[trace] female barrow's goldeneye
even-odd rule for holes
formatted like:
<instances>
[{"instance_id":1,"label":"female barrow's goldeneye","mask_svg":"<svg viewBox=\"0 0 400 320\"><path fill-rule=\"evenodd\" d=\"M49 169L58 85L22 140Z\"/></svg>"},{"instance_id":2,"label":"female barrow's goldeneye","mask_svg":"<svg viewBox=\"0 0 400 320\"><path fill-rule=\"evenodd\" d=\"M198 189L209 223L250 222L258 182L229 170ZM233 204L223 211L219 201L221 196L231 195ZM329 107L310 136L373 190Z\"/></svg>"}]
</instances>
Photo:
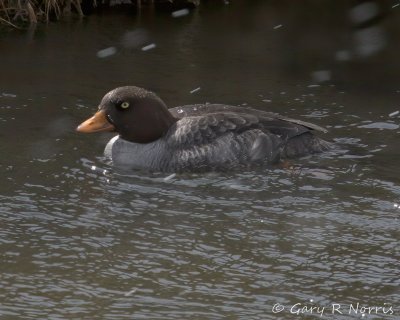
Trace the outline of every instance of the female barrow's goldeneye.
<instances>
[{"instance_id":1,"label":"female barrow's goldeneye","mask_svg":"<svg viewBox=\"0 0 400 320\"><path fill-rule=\"evenodd\" d=\"M105 148L105 155L112 159L113 165L137 169L166 172L207 171L217 171L245 167L257 163L274 163L282 159L302 156L327 150L331 144L314 135L313 130L326 132L326 130L314 124L255 109L219 104L203 104L189 105L168 109L164 102L154 93L135 86L127 86L114 89L105 95L100 104L98 112L91 118L85 121L76 128L78 132L116 131L119 135L111 139Z\"/></svg>"}]
</instances>

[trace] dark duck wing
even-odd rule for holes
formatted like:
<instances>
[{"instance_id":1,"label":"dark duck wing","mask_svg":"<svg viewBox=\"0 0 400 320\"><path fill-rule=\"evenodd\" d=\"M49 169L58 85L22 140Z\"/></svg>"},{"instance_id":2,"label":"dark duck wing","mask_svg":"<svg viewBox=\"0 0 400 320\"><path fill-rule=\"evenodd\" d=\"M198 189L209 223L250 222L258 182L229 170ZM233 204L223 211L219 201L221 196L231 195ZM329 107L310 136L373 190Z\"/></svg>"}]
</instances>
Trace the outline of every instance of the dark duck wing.
<instances>
[{"instance_id":1,"label":"dark duck wing","mask_svg":"<svg viewBox=\"0 0 400 320\"><path fill-rule=\"evenodd\" d=\"M170 108L169 110L175 117L180 118L191 116L199 116L211 113L222 112L233 112L241 114L250 114L254 115L258 117L270 119L277 119L304 126L310 129L326 133L327 129L312 123L307 122L302 120L294 119L287 117L274 113L251 108L242 107L226 105L222 104L211 104L207 103L205 104L201 104L187 105L178 107Z\"/></svg>"},{"instance_id":2,"label":"dark duck wing","mask_svg":"<svg viewBox=\"0 0 400 320\"><path fill-rule=\"evenodd\" d=\"M171 129L167 137L167 142L172 149L176 150L175 155L172 159L171 164L184 170L186 166L199 168L212 167L219 170L228 169L242 165L249 165L255 162L262 162L273 163L285 158L291 158L324 151L329 148L329 144L311 133L312 130L325 130L313 124L280 116L275 114L253 109L222 105L206 104L204 105L193 105L168 109L176 117L181 118Z\"/></svg>"}]
</instances>

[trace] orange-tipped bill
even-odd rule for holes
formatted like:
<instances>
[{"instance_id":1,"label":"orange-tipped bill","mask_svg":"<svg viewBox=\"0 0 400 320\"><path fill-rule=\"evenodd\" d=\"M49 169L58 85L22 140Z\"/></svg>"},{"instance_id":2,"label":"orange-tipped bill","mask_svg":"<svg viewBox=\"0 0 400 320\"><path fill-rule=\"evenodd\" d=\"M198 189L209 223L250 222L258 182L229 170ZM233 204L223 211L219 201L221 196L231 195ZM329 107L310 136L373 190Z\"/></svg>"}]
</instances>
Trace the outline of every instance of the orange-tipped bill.
<instances>
[{"instance_id":1,"label":"orange-tipped bill","mask_svg":"<svg viewBox=\"0 0 400 320\"><path fill-rule=\"evenodd\" d=\"M88 133L96 132L109 131L114 131L115 129L114 125L107 121L106 115L104 111L102 110L94 114L94 116L88 119L79 125L76 130L79 132Z\"/></svg>"}]
</instances>

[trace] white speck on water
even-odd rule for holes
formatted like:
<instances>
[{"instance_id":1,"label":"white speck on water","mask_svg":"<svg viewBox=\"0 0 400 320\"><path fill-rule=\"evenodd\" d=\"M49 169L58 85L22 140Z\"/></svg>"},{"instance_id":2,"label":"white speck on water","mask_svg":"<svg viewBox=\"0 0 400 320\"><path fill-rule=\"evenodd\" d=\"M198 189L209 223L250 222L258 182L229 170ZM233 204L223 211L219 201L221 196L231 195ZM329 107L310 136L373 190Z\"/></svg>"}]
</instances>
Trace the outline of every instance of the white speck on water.
<instances>
[{"instance_id":1,"label":"white speck on water","mask_svg":"<svg viewBox=\"0 0 400 320\"><path fill-rule=\"evenodd\" d=\"M2 93L3 98L4 97L8 97L13 98L17 97L17 95L9 93Z\"/></svg>"},{"instance_id":2,"label":"white speck on water","mask_svg":"<svg viewBox=\"0 0 400 320\"><path fill-rule=\"evenodd\" d=\"M188 15L189 14L189 10L185 8L185 9L178 10L171 13L171 15L172 17L176 18Z\"/></svg>"},{"instance_id":3,"label":"white speck on water","mask_svg":"<svg viewBox=\"0 0 400 320\"><path fill-rule=\"evenodd\" d=\"M378 6L375 2L369 1L356 6L351 10L350 11L349 16L350 14L350 19L355 23L362 23L373 18L378 14L379 10Z\"/></svg>"},{"instance_id":4,"label":"white speck on water","mask_svg":"<svg viewBox=\"0 0 400 320\"><path fill-rule=\"evenodd\" d=\"M107 173L109 172L105 169L104 171L103 169L103 175L109 174Z\"/></svg>"},{"instance_id":5,"label":"white speck on water","mask_svg":"<svg viewBox=\"0 0 400 320\"><path fill-rule=\"evenodd\" d=\"M399 208L400 205L396 203L394 205L395 208Z\"/></svg>"},{"instance_id":6,"label":"white speck on water","mask_svg":"<svg viewBox=\"0 0 400 320\"><path fill-rule=\"evenodd\" d=\"M94 171L97 169L96 166L92 165L94 166L91 166L91 170Z\"/></svg>"},{"instance_id":7,"label":"white speck on water","mask_svg":"<svg viewBox=\"0 0 400 320\"><path fill-rule=\"evenodd\" d=\"M370 123L365 125L357 126L357 128L377 129L381 129L395 130L399 128L399 125L395 124L396 123L382 122L376 122L374 123Z\"/></svg>"},{"instance_id":8,"label":"white speck on water","mask_svg":"<svg viewBox=\"0 0 400 320\"><path fill-rule=\"evenodd\" d=\"M190 93L192 94L202 89L200 88L202 87L198 87L198 88L191 90Z\"/></svg>"},{"instance_id":9,"label":"white speck on water","mask_svg":"<svg viewBox=\"0 0 400 320\"><path fill-rule=\"evenodd\" d=\"M285 95L287 93L283 91L279 93L282 95Z\"/></svg>"},{"instance_id":10,"label":"white speck on water","mask_svg":"<svg viewBox=\"0 0 400 320\"><path fill-rule=\"evenodd\" d=\"M400 112L398 109L397 111L395 111L389 114L389 117L393 117L399 114Z\"/></svg>"},{"instance_id":11,"label":"white speck on water","mask_svg":"<svg viewBox=\"0 0 400 320\"><path fill-rule=\"evenodd\" d=\"M365 57L373 55L380 51L385 47L387 43L387 39L385 31L382 27L378 26L374 26L364 29L359 29L354 33L355 51L357 55Z\"/></svg>"},{"instance_id":12,"label":"white speck on water","mask_svg":"<svg viewBox=\"0 0 400 320\"><path fill-rule=\"evenodd\" d=\"M311 304L314 300L312 299L310 299Z\"/></svg>"},{"instance_id":13,"label":"white speck on water","mask_svg":"<svg viewBox=\"0 0 400 320\"><path fill-rule=\"evenodd\" d=\"M154 43L152 43L148 45L141 48L143 49L140 50L145 51L146 51L156 48L156 44Z\"/></svg>"},{"instance_id":14,"label":"white speck on water","mask_svg":"<svg viewBox=\"0 0 400 320\"><path fill-rule=\"evenodd\" d=\"M284 25L280 24L273 27L274 30L275 28L275 30L280 28Z\"/></svg>"},{"instance_id":15,"label":"white speck on water","mask_svg":"<svg viewBox=\"0 0 400 320\"><path fill-rule=\"evenodd\" d=\"M116 54L117 50L115 47L110 47L98 51L97 53L97 57L100 58L105 58L110 56Z\"/></svg>"},{"instance_id":16,"label":"white speck on water","mask_svg":"<svg viewBox=\"0 0 400 320\"><path fill-rule=\"evenodd\" d=\"M269 103L273 101L269 99L264 99L261 101Z\"/></svg>"},{"instance_id":17,"label":"white speck on water","mask_svg":"<svg viewBox=\"0 0 400 320\"><path fill-rule=\"evenodd\" d=\"M176 175L176 173L174 173L164 178L165 183L166 182L169 181L175 177Z\"/></svg>"},{"instance_id":18,"label":"white speck on water","mask_svg":"<svg viewBox=\"0 0 400 320\"><path fill-rule=\"evenodd\" d=\"M182 109L178 109L177 112L177 113L181 114L179 113L183 113L183 110Z\"/></svg>"},{"instance_id":19,"label":"white speck on water","mask_svg":"<svg viewBox=\"0 0 400 320\"><path fill-rule=\"evenodd\" d=\"M126 293L125 292L125 296L129 296L136 292L137 291L136 287L135 289L133 289L130 291Z\"/></svg>"},{"instance_id":20,"label":"white speck on water","mask_svg":"<svg viewBox=\"0 0 400 320\"><path fill-rule=\"evenodd\" d=\"M320 87L320 85L316 84L312 84L307 86L309 88L313 88Z\"/></svg>"},{"instance_id":21,"label":"white speck on water","mask_svg":"<svg viewBox=\"0 0 400 320\"><path fill-rule=\"evenodd\" d=\"M400 4L399 3L394 5L393 4L392 8L395 8L399 6Z\"/></svg>"}]
</instances>

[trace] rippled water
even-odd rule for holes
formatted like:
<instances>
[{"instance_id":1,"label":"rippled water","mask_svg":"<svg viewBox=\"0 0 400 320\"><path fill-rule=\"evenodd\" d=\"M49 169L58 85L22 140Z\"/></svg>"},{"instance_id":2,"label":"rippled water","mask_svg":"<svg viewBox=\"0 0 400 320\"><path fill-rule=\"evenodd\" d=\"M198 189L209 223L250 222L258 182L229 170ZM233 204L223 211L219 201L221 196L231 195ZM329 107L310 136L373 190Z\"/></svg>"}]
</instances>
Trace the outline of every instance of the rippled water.
<instances>
[{"instance_id":1,"label":"rippled water","mask_svg":"<svg viewBox=\"0 0 400 320\"><path fill-rule=\"evenodd\" d=\"M397 65L398 43L391 43L378 55L343 64L334 64L328 56L345 44L340 42L316 50L327 57L316 62L307 45L299 46L297 56L287 50L304 30L312 31L306 41L321 42L327 31L340 38L345 27L317 15L304 27L305 12L298 8L298 18L287 8L260 4L247 7L211 6L176 20L165 14L147 13L140 17L112 16L91 17L82 23L62 23L41 28L30 38L23 34L11 33L1 36L2 54L0 104L0 202L0 250L2 258L0 280L0 314L2 319L30 318L73 319L320 319L316 311L306 311L304 316L295 314L303 306L326 306L323 319L398 319L400 312L399 229L400 201L399 154L399 114L400 83L392 80L392 71ZM248 105L311 121L329 128L326 139L336 141L338 148L333 152L297 160L284 167L279 166L242 172L170 176L140 172L121 172L107 165L101 155L109 135L78 135L73 128L95 110L100 97L110 89L121 84L134 84L154 90L171 106L204 101ZM147 42L158 45L149 51L119 46L125 32L139 27L145 30ZM384 315L383 310L362 316L349 308L358 304L365 307L384 307L395 314ZM312 75L324 68L331 73L331 82L316 83ZM117 54L98 59L97 51L115 45ZM389 20L388 34L399 35L397 30ZM332 314L332 306L339 303L342 313ZM278 303L286 308L280 314L272 307Z\"/></svg>"}]
</instances>

